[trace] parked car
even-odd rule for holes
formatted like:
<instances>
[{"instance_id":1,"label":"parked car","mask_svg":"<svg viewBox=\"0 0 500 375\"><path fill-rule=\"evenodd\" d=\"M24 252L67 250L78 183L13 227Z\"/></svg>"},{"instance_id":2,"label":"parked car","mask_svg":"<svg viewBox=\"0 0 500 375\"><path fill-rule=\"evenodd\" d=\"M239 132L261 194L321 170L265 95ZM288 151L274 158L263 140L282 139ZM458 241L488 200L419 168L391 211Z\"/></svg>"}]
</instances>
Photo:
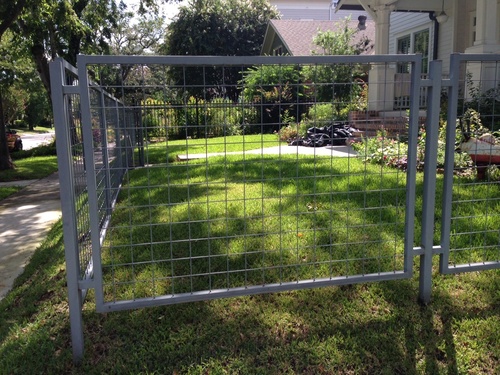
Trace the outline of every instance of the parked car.
<instances>
[{"instance_id":1,"label":"parked car","mask_svg":"<svg viewBox=\"0 0 500 375\"><path fill-rule=\"evenodd\" d=\"M7 128L6 131L7 140L9 151L19 151L23 149L22 139L21 138L17 133L15 130L12 130Z\"/></svg>"}]
</instances>

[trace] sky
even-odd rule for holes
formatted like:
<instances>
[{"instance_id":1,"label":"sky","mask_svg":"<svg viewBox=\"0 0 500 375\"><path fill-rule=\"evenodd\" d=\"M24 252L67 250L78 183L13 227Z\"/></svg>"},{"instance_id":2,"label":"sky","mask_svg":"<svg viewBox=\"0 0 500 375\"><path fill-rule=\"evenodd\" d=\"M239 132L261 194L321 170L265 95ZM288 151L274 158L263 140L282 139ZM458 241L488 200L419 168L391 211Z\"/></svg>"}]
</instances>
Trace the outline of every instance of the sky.
<instances>
[{"instance_id":1,"label":"sky","mask_svg":"<svg viewBox=\"0 0 500 375\"><path fill-rule=\"evenodd\" d=\"M185 5L188 1L184 0L179 3L170 3L164 4L161 0L157 0L162 3L161 4L161 9L165 16L167 21L171 20L177 13L178 9L180 5ZM138 6L139 2L139 0L123 0L123 1L128 7L133 9L133 8Z\"/></svg>"}]
</instances>

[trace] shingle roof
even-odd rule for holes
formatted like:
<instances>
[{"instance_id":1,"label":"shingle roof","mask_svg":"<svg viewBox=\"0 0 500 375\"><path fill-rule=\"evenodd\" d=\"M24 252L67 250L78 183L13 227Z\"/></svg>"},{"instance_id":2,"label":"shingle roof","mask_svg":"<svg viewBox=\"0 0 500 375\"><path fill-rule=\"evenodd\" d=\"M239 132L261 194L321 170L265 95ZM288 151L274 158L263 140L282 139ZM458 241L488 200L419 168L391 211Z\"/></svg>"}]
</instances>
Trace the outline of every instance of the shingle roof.
<instances>
[{"instance_id":1,"label":"shingle roof","mask_svg":"<svg viewBox=\"0 0 500 375\"><path fill-rule=\"evenodd\" d=\"M318 46L313 43L313 37L320 31L333 31L337 30L342 21L332 21L310 20L271 20L268 27L273 27L276 33L281 39L292 56L305 56L310 55L313 50L320 52ZM371 41L372 51L375 38L375 23L371 20L366 20L366 29L359 31L353 40L353 44L365 37ZM358 24L358 20L350 20L350 28L357 28Z\"/></svg>"}]
</instances>

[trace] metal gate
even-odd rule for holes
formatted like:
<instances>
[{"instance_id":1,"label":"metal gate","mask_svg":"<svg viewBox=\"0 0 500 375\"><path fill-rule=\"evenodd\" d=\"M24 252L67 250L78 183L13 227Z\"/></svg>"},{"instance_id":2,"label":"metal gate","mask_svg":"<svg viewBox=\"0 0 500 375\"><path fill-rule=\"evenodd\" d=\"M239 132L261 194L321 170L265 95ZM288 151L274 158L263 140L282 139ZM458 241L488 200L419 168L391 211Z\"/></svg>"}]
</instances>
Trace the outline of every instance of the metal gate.
<instances>
[{"instance_id":1,"label":"metal gate","mask_svg":"<svg viewBox=\"0 0 500 375\"><path fill-rule=\"evenodd\" d=\"M420 299L426 303L430 300L433 255L440 254L440 271L444 273L498 267L500 256L495 194L487 192L498 188L498 183L479 181L456 174L455 126L447 126L446 158L443 177L436 175L441 149L438 126L442 92L448 93L448 124L456 124L458 104L473 103L463 95L469 64L479 64L479 78L483 69L498 65L499 56L454 55L449 79L442 79L442 62L432 62L428 79L420 79L422 59L419 55L389 56L227 57L78 56L78 72L60 60L51 64L51 70L59 165L74 357L83 356L81 308L85 290L94 288L98 312L324 286L412 278L414 256L420 256ZM394 100L395 84L410 86L410 111L382 111L377 118L367 105L374 102L383 107ZM463 224L454 229L452 225L476 216L481 204L489 207L483 227L463 231ZM410 64L410 82L395 81L394 74L397 64ZM425 125L422 130L418 99L423 89L428 93ZM456 187L481 191L481 197L466 196L456 192ZM298 138L289 146L281 141L295 136L308 127L308 138ZM441 228L440 245L436 245L436 214L440 215ZM436 210L436 197L442 184L442 213ZM474 237L467 249L457 240ZM378 77L368 85L368 74ZM419 148L425 130L425 148ZM424 173L416 173L420 164L424 164Z\"/></svg>"}]
</instances>

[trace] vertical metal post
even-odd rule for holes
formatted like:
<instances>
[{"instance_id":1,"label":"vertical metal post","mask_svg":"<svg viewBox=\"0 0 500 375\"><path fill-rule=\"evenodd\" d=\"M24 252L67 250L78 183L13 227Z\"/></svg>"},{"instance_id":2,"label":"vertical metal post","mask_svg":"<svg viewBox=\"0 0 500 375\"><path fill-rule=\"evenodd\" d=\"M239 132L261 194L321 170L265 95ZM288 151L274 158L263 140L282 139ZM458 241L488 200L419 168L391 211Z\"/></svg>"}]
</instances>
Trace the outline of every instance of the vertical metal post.
<instances>
[{"instance_id":1,"label":"vertical metal post","mask_svg":"<svg viewBox=\"0 0 500 375\"><path fill-rule=\"evenodd\" d=\"M405 255L404 270L407 275L412 275L414 258L412 252L414 244L415 210L416 183L417 167L417 155L419 107L421 86L420 83L420 74L422 65L422 61L421 57L412 64L410 106L408 133L408 164L406 182L406 203L405 218L404 249Z\"/></svg>"},{"instance_id":2,"label":"vertical metal post","mask_svg":"<svg viewBox=\"0 0 500 375\"><path fill-rule=\"evenodd\" d=\"M102 265L100 253L100 239L101 233L97 191L96 172L93 147L91 105L90 101L89 82L87 67L86 56L79 55L77 61L81 103L81 118L84 148L84 155L87 168L86 168L89 211L92 257L95 285L95 299L97 308L103 304L104 297L102 286Z\"/></svg>"},{"instance_id":3,"label":"vertical metal post","mask_svg":"<svg viewBox=\"0 0 500 375\"><path fill-rule=\"evenodd\" d=\"M419 299L422 303L426 304L430 303L432 283L432 267L433 247L435 208L436 176L439 123L440 102L442 71L442 61L436 60L430 63L430 76L431 86L429 87L428 108L425 129L426 133L424 171L424 185L422 223L421 244L423 252L420 256Z\"/></svg>"},{"instance_id":4,"label":"vertical metal post","mask_svg":"<svg viewBox=\"0 0 500 375\"><path fill-rule=\"evenodd\" d=\"M448 106L447 119L445 160L442 211L441 236L440 243L442 252L440 256L440 272L445 274L448 268L450 243L452 199L454 165L455 154L456 124L458 107L459 91L460 59L460 54L452 54L450 61L450 80L449 78L450 87L448 90Z\"/></svg>"},{"instance_id":5,"label":"vertical metal post","mask_svg":"<svg viewBox=\"0 0 500 375\"><path fill-rule=\"evenodd\" d=\"M50 63L50 71L54 122L57 141L56 145L57 149L61 204L66 265L66 272L70 323L73 359L76 364L83 359L84 349L83 322L81 310L82 306L82 293L79 287L80 271L78 240L78 230L77 230L74 187L74 172L72 167L71 142L71 136L68 124L67 117L69 112L68 103L62 89L65 83L65 68L63 59L57 59Z\"/></svg>"},{"instance_id":6,"label":"vertical metal post","mask_svg":"<svg viewBox=\"0 0 500 375\"><path fill-rule=\"evenodd\" d=\"M105 175L104 181L105 181L104 191L106 203L106 216L110 216L112 212L112 201L111 194L112 184L110 174L109 156L108 152L107 129L107 124L108 120L106 110L107 112L106 99L103 91L101 88L99 97L100 103L100 118L99 125L101 145L102 160L103 168Z\"/></svg>"}]
</instances>

